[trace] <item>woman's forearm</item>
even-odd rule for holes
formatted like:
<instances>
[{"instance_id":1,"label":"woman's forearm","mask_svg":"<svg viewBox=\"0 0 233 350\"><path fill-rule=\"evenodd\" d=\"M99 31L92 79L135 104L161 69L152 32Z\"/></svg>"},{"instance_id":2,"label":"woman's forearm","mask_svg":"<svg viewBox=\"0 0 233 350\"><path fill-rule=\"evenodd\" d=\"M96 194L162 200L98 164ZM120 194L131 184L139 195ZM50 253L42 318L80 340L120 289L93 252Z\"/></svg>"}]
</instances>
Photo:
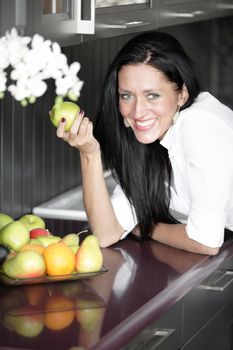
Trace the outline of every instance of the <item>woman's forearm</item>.
<instances>
[{"instance_id":1,"label":"woman's forearm","mask_svg":"<svg viewBox=\"0 0 233 350\"><path fill-rule=\"evenodd\" d=\"M175 248L182 249L187 251L201 254L212 255L216 255L220 248L212 248L201 244L189 238L186 232L184 224L169 224L159 223L154 229L152 233L152 239L170 246Z\"/></svg>"},{"instance_id":2,"label":"woman's forearm","mask_svg":"<svg viewBox=\"0 0 233 350\"><path fill-rule=\"evenodd\" d=\"M123 229L116 219L104 178L104 174L102 164L100 151L98 150L97 152L87 155L80 154L82 172L83 194L84 204L90 226L92 231L98 238L101 247L106 247L117 242L123 233Z\"/></svg>"}]
</instances>

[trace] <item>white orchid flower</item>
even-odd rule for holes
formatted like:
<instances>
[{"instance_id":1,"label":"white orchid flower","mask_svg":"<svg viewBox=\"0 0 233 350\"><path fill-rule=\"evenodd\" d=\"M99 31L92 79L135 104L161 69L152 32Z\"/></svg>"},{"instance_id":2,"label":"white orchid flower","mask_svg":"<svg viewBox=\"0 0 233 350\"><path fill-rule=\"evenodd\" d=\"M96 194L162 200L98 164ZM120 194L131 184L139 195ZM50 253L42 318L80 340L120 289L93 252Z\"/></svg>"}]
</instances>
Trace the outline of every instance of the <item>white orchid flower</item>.
<instances>
[{"instance_id":1,"label":"white orchid flower","mask_svg":"<svg viewBox=\"0 0 233 350\"><path fill-rule=\"evenodd\" d=\"M0 99L7 89L15 99L25 105L29 102L34 102L39 97L43 95L47 89L47 85L46 80L51 79L55 79L56 94L62 98L66 96L76 101L79 96L83 83L77 75L81 67L79 62L74 62L69 66L67 61L67 57L62 53L60 45L56 42L52 42L44 39L41 35L35 34L32 38L19 36L16 29L12 28L11 30L6 32L5 36L0 38ZM7 74L9 74L11 80L14 82L7 86Z\"/></svg>"}]
</instances>

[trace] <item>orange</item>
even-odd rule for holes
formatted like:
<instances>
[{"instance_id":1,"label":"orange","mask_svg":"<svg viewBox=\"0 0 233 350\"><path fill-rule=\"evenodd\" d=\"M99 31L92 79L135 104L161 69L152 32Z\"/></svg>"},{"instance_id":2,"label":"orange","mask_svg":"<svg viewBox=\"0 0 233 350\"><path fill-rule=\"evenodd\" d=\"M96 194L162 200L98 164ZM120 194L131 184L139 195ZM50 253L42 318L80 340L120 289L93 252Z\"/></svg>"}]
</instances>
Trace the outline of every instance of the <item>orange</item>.
<instances>
[{"instance_id":1,"label":"orange","mask_svg":"<svg viewBox=\"0 0 233 350\"><path fill-rule=\"evenodd\" d=\"M73 321L75 317L74 305L74 301L68 297L61 295L54 295L50 297L49 297L45 305L46 309L46 315L45 313L44 323L49 329L57 331L61 330L69 326Z\"/></svg>"},{"instance_id":2,"label":"orange","mask_svg":"<svg viewBox=\"0 0 233 350\"><path fill-rule=\"evenodd\" d=\"M31 250L36 251L41 254L43 254L44 248L45 247L39 244L33 243L28 243L24 245L20 248L20 250L18 251L23 252L21 251L26 251Z\"/></svg>"},{"instance_id":3,"label":"orange","mask_svg":"<svg viewBox=\"0 0 233 350\"><path fill-rule=\"evenodd\" d=\"M71 249L66 245L62 242L57 242L59 243L55 243L51 244L44 249L44 253L43 254L46 266L46 271L49 276L54 276L59 275L70 274L74 271L75 265L75 256Z\"/></svg>"}]
</instances>

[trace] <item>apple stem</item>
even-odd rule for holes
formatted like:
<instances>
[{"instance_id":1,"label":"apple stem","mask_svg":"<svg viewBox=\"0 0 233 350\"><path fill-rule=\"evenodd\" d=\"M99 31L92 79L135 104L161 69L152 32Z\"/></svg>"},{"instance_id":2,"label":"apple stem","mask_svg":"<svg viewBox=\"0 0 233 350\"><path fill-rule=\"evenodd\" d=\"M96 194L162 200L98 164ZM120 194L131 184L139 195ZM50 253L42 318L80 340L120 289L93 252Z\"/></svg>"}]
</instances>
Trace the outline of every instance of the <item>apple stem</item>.
<instances>
[{"instance_id":1,"label":"apple stem","mask_svg":"<svg viewBox=\"0 0 233 350\"><path fill-rule=\"evenodd\" d=\"M86 229L84 230L83 230L78 233L77 232L77 236L81 235L81 234L89 231Z\"/></svg>"}]
</instances>

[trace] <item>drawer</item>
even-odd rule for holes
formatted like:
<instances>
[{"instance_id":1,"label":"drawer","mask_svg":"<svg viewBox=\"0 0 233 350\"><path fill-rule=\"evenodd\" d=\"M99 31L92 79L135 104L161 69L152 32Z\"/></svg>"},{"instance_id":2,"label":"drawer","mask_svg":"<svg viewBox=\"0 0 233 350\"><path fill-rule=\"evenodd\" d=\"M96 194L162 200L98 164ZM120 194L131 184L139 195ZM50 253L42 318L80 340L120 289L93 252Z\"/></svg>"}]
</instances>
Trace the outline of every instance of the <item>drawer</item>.
<instances>
[{"instance_id":1,"label":"drawer","mask_svg":"<svg viewBox=\"0 0 233 350\"><path fill-rule=\"evenodd\" d=\"M212 350L231 350L233 345L233 299L232 302L224 307L194 336L187 341L181 348L180 350L195 350L199 349Z\"/></svg>"},{"instance_id":2,"label":"drawer","mask_svg":"<svg viewBox=\"0 0 233 350\"><path fill-rule=\"evenodd\" d=\"M120 350L174 350L179 349L181 345L182 325L182 303L178 302L163 316L150 324L141 332L130 342Z\"/></svg>"},{"instance_id":3,"label":"drawer","mask_svg":"<svg viewBox=\"0 0 233 350\"><path fill-rule=\"evenodd\" d=\"M232 299L233 291L233 270L231 270L233 263L232 258L221 266L198 286L187 294L183 299L183 316L184 320L183 329L183 344L185 343L204 327L213 319L224 310L232 309L233 297Z\"/></svg>"}]
</instances>

